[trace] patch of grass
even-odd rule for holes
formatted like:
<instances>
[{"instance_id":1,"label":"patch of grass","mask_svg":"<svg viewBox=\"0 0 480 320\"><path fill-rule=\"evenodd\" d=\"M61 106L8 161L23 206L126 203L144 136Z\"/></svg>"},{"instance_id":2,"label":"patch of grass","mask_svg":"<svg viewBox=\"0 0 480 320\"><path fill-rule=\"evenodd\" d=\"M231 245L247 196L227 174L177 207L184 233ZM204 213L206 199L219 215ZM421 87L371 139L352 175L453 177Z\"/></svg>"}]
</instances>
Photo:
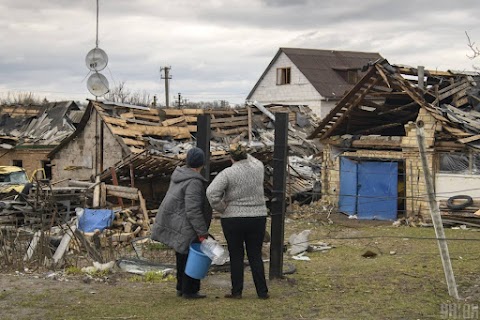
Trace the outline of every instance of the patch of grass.
<instances>
[{"instance_id":1,"label":"patch of grass","mask_svg":"<svg viewBox=\"0 0 480 320\"><path fill-rule=\"evenodd\" d=\"M379 225L361 221L335 222L332 226L312 218L308 220L292 220L285 224L285 238L306 229L311 229L310 243L321 241L330 243L334 248L325 252L308 252L311 261L293 261L285 254L284 261L296 265L297 272L280 280L268 281L271 299L266 301L257 299L249 268L245 269L245 286L242 300L223 299L223 295L230 290L230 274L218 272L202 280L202 291L209 297L199 300L187 300L176 297L174 281L164 281L163 276L153 273L142 276L133 276L127 281L119 281L114 286L52 281L44 280L43 284L56 287L50 293L34 297L35 302L42 298L41 307L31 302L29 288L22 288L15 292L15 303L46 312L45 319L116 319L127 318L147 320L166 319L372 319L441 319L441 305L447 303L455 303L448 293L444 275L433 228L393 227L389 224ZM478 270L478 241L452 241L448 243L455 275L461 296L475 305L480 301ZM445 229L447 238L454 239L472 238L480 240L480 231ZM370 260L361 256L367 249L378 255ZM6 296L0 303L4 304L14 298ZM219 221L215 221L212 230L219 230ZM19 307L10 312L18 312ZM268 263L265 271L268 275Z\"/></svg>"},{"instance_id":2,"label":"patch of grass","mask_svg":"<svg viewBox=\"0 0 480 320\"><path fill-rule=\"evenodd\" d=\"M9 296L9 292L3 291L4 292L0 292L0 300L4 300L5 299Z\"/></svg>"},{"instance_id":3,"label":"patch of grass","mask_svg":"<svg viewBox=\"0 0 480 320\"><path fill-rule=\"evenodd\" d=\"M83 274L83 273L80 268L79 268L75 266L70 266L65 269L65 274L68 275L79 275Z\"/></svg>"},{"instance_id":4,"label":"patch of grass","mask_svg":"<svg viewBox=\"0 0 480 320\"><path fill-rule=\"evenodd\" d=\"M174 275L169 275L165 276L163 272L148 271L150 272L146 272L143 276L137 275L130 277L129 280L131 282L143 282L154 283L163 282L174 281L175 279Z\"/></svg>"}]
</instances>

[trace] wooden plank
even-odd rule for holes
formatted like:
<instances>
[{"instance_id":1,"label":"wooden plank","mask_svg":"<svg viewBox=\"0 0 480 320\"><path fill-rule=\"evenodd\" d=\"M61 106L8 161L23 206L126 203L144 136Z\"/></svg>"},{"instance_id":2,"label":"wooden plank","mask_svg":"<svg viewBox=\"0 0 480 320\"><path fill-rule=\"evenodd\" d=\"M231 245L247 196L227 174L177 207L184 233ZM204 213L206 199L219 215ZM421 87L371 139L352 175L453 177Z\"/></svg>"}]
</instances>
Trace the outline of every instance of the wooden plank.
<instances>
[{"instance_id":1,"label":"wooden plank","mask_svg":"<svg viewBox=\"0 0 480 320\"><path fill-rule=\"evenodd\" d=\"M103 181L99 186L100 186L100 202L99 204L101 208L105 208L107 205L106 196L107 198L107 192L106 185Z\"/></svg>"},{"instance_id":2,"label":"wooden plank","mask_svg":"<svg viewBox=\"0 0 480 320\"><path fill-rule=\"evenodd\" d=\"M124 192L112 190L108 190L107 188L107 195L110 196L114 196L118 198L123 198L131 200L138 200L138 194L134 193Z\"/></svg>"},{"instance_id":3,"label":"wooden plank","mask_svg":"<svg viewBox=\"0 0 480 320\"><path fill-rule=\"evenodd\" d=\"M470 87L470 84L467 82L453 88L449 90L444 93L441 93L442 90L440 90L439 101L440 101L460 91L469 87Z\"/></svg>"},{"instance_id":4,"label":"wooden plank","mask_svg":"<svg viewBox=\"0 0 480 320\"><path fill-rule=\"evenodd\" d=\"M75 237L76 237L86 250L89 256L95 261L102 263L104 262L103 256L94 248L93 248L80 230L76 229L74 232Z\"/></svg>"},{"instance_id":5,"label":"wooden plank","mask_svg":"<svg viewBox=\"0 0 480 320\"><path fill-rule=\"evenodd\" d=\"M111 129L112 134L121 136L136 137L143 135L141 133L141 132L135 130L113 126L109 125L110 131Z\"/></svg>"},{"instance_id":6,"label":"wooden plank","mask_svg":"<svg viewBox=\"0 0 480 320\"><path fill-rule=\"evenodd\" d=\"M124 192L128 193L137 194L138 190L137 188L127 187L128 186L112 185L108 185L110 184L106 185L106 189L109 191L113 191Z\"/></svg>"},{"instance_id":7,"label":"wooden plank","mask_svg":"<svg viewBox=\"0 0 480 320\"><path fill-rule=\"evenodd\" d=\"M26 261L30 260L37 246L42 234L42 231L40 230L36 232L35 233L32 239L32 240L29 245L26 253L23 260Z\"/></svg>"},{"instance_id":8,"label":"wooden plank","mask_svg":"<svg viewBox=\"0 0 480 320\"><path fill-rule=\"evenodd\" d=\"M114 167L110 167L110 170L112 179L112 183L116 186L118 186L119 185L117 175ZM123 201L121 197L117 197L118 201L118 203L123 209Z\"/></svg>"},{"instance_id":9,"label":"wooden plank","mask_svg":"<svg viewBox=\"0 0 480 320\"><path fill-rule=\"evenodd\" d=\"M74 225L69 228L67 228L67 229L64 236L63 236L59 246L57 248L52 258L53 258L54 263L58 263L58 262L63 256L67 250L69 246L71 240L73 236L73 234L76 230L76 226Z\"/></svg>"},{"instance_id":10,"label":"wooden plank","mask_svg":"<svg viewBox=\"0 0 480 320\"><path fill-rule=\"evenodd\" d=\"M156 115L140 114L135 114L135 119L139 119L148 120L159 123L161 120L161 118L160 117Z\"/></svg>"},{"instance_id":11,"label":"wooden plank","mask_svg":"<svg viewBox=\"0 0 480 320\"><path fill-rule=\"evenodd\" d=\"M96 182L95 185L93 195L93 207L95 208L99 207L100 203L100 185L99 187L100 181L100 177L98 176L96 176L95 181Z\"/></svg>"},{"instance_id":12,"label":"wooden plank","mask_svg":"<svg viewBox=\"0 0 480 320\"><path fill-rule=\"evenodd\" d=\"M238 116L224 117L220 117L212 118L211 121L212 125L214 123L222 123L226 122L235 121L248 120L249 116L248 115L246 116ZM249 108L251 111L251 107L249 106L246 107Z\"/></svg>"},{"instance_id":13,"label":"wooden plank","mask_svg":"<svg viewBox=\"0 0 480 320\"><path fill-rule=\"evenodd\" d=\"M196 115L203 114L205 113L203 109L160 109L160 113L162 113L166 115L167 116L173 116L192 115Z\"/></svg>"},{"instance_id":14,"label":"wooden plank","mask_svg":"<svg viewBox=\"0 0 480 320\"><path fill-rule=\"evenodd\" d=\"M134 146L130 146L129 149L133 154L140 154L146 151L144 150L146 149L141 148L137 148Z\"/></svg>"},{"instance_id":15,"label":"wooden plank","mask_svg":"<svg viewBox=\"0 0 480 320\"><path fill-rule=\"evenodd\" d=\"M127 126L127 121L123 119L116 118L108 116L103 116L104 121L109 124L113 124L118 126L125 127Z\"/></svg>"},{"instance_id":16,"label":"wooden plank","mask_svg":"<svg viewBox=\"0 0 480 320\"><path fill-rule=\"evenodd\" d=\"M127 138L123 138L123 141L126 145L131 146L139 146L144 147L146 142L138 140L134 139Z\"/></svg>"},{"instance_id":17,"label":"wooden plank","mask_svg":"<svg viewBox=\"0 0 480 320\"><path fill-rule=\"evenodd\" d=\"M174 124L178 124L178 123L186 121L186 120L185 116L182 116L178 117L165 120L161 122L162 126L170 126Z\"/></svg>"},{"instance_id":18,"label":"wooden plank","mask_svg":"<svg viewBox=\"0 0 480 320\"><path fill-rule=\"evenodd\" d=\"M130 119L134 118L134 113L132 112L127 112L122 114L119 116L123 119Z\"/></svg>"},{"instance_id":19,"label":"wooden plank","mask_svg":"<svg viewBox=\"0 0 480 320\"><path fill-rule=\"evenodd\" d=\"M235 118L232 118L231 121L222 123L215 123L211 124L211 127L214 128L234 127L249 125L248 124L248 120L235 121Z\"/></svg>"},{"instance_id":20,"label":"wooden plank","mask_svg":"<svg viewBox=\"0 0 480 320\"><path fill-rule=\"evenodd\" d=\"M150 230L150 226L149 222L148 211L146 207L146 202L141 192L142 191L138 191L138 197L140 204L140 208L143 214L144 218L144 226L146 230Z\"/></svg>"},{"instance_id":21,"label":"wooden plank","mask_svg":"<svg viewBox=\"0 0 480 320\"><path fill-rule=\"evenodd\" d=\"M159 126L160 124L160 118L156 118L158 119L149 119L150 121L145 120L131 119L126 119L127 123L133 123L150 126Z\"/></svg>"},{"instance_id":22,"label":"wooden plank","mask_svg":"<svg viewBox=\"0 0 480 320\"><path fill-rule=\"evenodd\" d=\"M177 127L169 126L171 127L155 126L148 126L136 124L131 124L127 129L116 127L112 127L112 133L117 135L128 136L137 136L148 135L167 136L171 136L177 139L190 138L190 130L186 127Z\"/></svg>"},{"instance_id":23,"label":"wooden plank","mask_svg":"<svg viewBox=\"0 0 480 320\"><path fill-rule=\"evenodd\" d=\"M480 135L473 135L473 136L465 138L459 139L457 140L461 143L465 143L464 144L471 142L476 141L480 139Z\"/></svg>"}]
</instances>

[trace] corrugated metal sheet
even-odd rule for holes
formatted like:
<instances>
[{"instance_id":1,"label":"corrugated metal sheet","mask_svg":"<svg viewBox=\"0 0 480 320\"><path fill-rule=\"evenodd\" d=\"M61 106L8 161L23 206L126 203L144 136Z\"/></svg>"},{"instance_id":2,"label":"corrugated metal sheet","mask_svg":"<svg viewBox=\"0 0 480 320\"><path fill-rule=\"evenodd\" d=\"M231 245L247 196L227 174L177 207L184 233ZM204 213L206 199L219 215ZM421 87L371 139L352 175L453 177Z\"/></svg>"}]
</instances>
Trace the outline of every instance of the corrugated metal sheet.
<instances>
[{"instance_id":1,"label":"corrugated metal sheet","mask_svg":"<svg viewBox=\"0 0 480 320\"><path fill-rule=\"evenodd\" d=\"M71 101L65 101L61 102L54 102L39 106L27 105L29 106L16 105L0 106L0 136L15 138L19 144L26 145L57 145L64 139L73 133L76 130L72 123L66 116L67 112L79 109L75 102Z\"/></svg>"}]
</instances>

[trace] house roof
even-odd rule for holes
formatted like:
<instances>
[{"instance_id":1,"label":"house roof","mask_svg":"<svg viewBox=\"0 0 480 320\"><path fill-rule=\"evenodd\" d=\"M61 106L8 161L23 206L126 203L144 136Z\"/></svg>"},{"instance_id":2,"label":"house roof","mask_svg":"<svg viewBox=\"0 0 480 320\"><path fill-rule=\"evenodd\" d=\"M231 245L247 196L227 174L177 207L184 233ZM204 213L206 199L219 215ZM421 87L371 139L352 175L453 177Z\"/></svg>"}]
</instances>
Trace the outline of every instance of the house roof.
<instances>
[{"instance_id":1,"label":"house roof","mask_svg":"<svg viewBox=\"0 0 480 320\"><path fill-rule=\"evenodd\" d=\"M19 144L28 145L57 145L62 140L74 132L74 128L68 116L69 112L79 109L75 102L71 101L65 101L61 102L54 102L42 105L10 105L0 106L0 136L15 138Z\"/></svg>"},{"instance_id":2,"label":"house roof","mask_svg":"<svg viewBox=\"0 0 480 320\"><path fill-rule=\"evenodd\" d=\"M314 142L305 139L316 124L316 119L309 108L301 106L273 105L262 106L258 104L235 109L180 109L172 108L160 109L128 105L108 102L90 101L76 131L50 152L47 157L51 158L72 140L77 138L84 130L95 112L124 150L124 158L113 167L119 179L129 179L132 167L136 176L141 177L164 175L173 172L174 168L184 162L187 150L195 144L195 137L197 130L197 115L211 114L211 172L220 170L230 164L229 151L229 143L252 141L249 145L250 152L266 163L271 158L274 141L272 118L274 112L289 112L290 125L289 140L291 152L299 156L308 156L319 153L319 146ZM314 180L303 177L299 168L291 191L296 193L312 187ZM111 172L109 168L100 175L102 180L111 179ZM247 136L251 132L251 139Z\"/></svg>"},{"instance_id":3,"label":"house roof","mask_svg":"<svg viewBox=\"0 0 480 320\"><path fill-rule=\"evenodd\" d=\"M476 80L467 73L456 73L452 71L441 72L425 70L425 89L419 89L418 84L418 69L402 66L392 66L385 59L372 65L363 78L345 95L322 121L309 137L324 139L334 136L349 135L349 136L368 135L401 136L405 135L405 126L408 122L416 120L419 109L423 108L442 124L443 134L438 134L438 138L455 139L462 143L469 143L473 146L480 138L480 106L479 91Z\"/></svg>"},{"instance_id":4,"label":"house roof","mask_svg":"<svg viewBox=\"0 0 480 320\"><path fill-rule=\"evenodd\" d=\"M353 87L342 74L349 70L360 70L369 63L382 58L379 53L327 50L294 48L280 48L249 94L246 99L249 100L267 73L278 58L282 52L284 53L324 98L333 99L340 99L344 93Z\"/></svg>"}]
</instances>

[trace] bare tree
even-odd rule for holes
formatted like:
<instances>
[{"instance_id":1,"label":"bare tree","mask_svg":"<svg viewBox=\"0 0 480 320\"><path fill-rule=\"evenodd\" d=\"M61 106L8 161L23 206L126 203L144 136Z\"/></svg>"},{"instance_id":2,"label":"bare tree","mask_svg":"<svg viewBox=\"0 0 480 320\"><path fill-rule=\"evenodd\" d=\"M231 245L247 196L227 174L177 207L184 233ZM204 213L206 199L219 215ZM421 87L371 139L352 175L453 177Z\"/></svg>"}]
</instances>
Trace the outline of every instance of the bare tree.
<instances>
[{"instance_id":1,"label":"bare tree","mask_svg":"<svg viewBox=\"0 0 480 320\"><path fill-rule=\"evenodd\" d=\"M106 99L113 102L117 102L130 104L135 105L147 106L151 105L151 100L150 95L145 91L132 91L127 88L124 81L122 81L107 94Z\"/></svg>"},{"instance_id":2,"label":"bare tree","mask_svg":"<svg viewBox=\"0 0 480 320\"><path fill-rule=\"evenodd\" d=\"M17 104L24 105L41 105L47 103L48 103L48 101L46 97L42 98L37 96L32 92L8 92L6 96L0 98L0 104L5 105Z\"/></svg>"},{"instance_id":3,"label":"bare tree","mask_svg":"<svg viewBox=\"0 0 480 320\"><path fill-rule=\"evenodd\" d=\"M125 86L125 81L122 81L115 87L111 89L106 97L106 99L113 102L117 102L126 103L127 100L131 93Z\"/></svg>"},{"instance_id":4,"label":"bare tree","mask_svg":"<svg viewBox=\"0 0 480 320\"><path fill-rule=\"evenodd\" d=\"M475 42L472 42L467 32L465 30L465 35L466 33L468 43L467 44L471 51L472 51L472 55L467 55L468 58L473 59L478 58L476 57L480 56L480 49L476 46Z\"/></svg>"}]
</instances>

